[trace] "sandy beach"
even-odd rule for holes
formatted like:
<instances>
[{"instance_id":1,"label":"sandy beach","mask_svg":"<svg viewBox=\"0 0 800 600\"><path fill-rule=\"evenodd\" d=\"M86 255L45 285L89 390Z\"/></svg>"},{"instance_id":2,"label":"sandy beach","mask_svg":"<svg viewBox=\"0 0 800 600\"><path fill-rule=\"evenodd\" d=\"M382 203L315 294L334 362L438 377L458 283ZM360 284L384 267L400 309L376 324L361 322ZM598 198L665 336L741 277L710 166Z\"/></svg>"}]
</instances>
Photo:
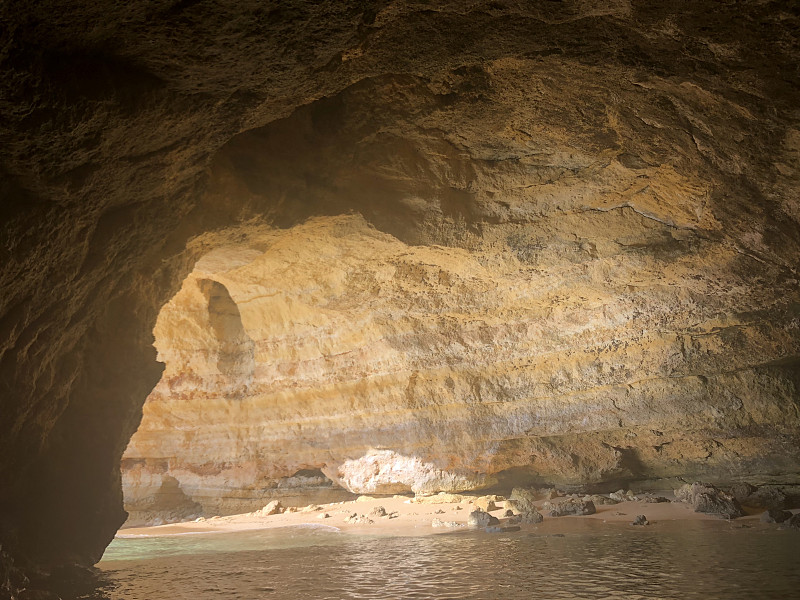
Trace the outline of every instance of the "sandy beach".
<instances>
[{"instance_id":1,"label":"sandy beach","mask_svg":"<svg viewBox=\"0 0 800 600\"><path fill-rule=\"evenodd\" d=\"M467 529L468 516L474 509L481 496L441 494L419 498L403 496L379 497L362 496L354 501L290 508L279 514L263 515L260 511L157 526L124 528L118 532L117 537L165 536L191 533L226 532L276 528L309 524L333 526L346 533L394 536L413 536L442 534ZM678 502L653 503L642 500L625 501L612 505L596 505L596 514L577 516L549 517L544 500L535 503L544 517L543 522L536 524L521 524L503 516L506 510L505 501L497 500L495 509L488 512L500 520L499 527L518 526L523 530L536 531L544 533L560 533L580 530L588 525L597 526L603 523L630 524L637 515L645 515L652 528L660 522L694 520L725 521L715 516L694 512L689 504ZM730 522L740 526L759 523L760 511ZM553 504L566 500L566 496L548 500ZM385 510L386 516L377 516Z\"/></svg>"}]
</instances>

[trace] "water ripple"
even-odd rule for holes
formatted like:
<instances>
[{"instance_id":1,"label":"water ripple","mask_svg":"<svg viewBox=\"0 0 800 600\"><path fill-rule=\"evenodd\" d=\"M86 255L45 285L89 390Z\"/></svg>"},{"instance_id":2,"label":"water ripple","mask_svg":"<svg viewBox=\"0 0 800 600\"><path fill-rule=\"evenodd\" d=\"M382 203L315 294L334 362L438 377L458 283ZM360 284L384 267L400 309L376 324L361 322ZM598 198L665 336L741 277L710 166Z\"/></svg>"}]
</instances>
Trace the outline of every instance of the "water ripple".
<instances>
[{"instance_id":1,"label":"water ripple","mask_svg":"<svg viewBox=\"0 0 800 600\"><path fill-rule=\"evenodd\" d=\"M101 565L108 584L93 597L114 600L201 600L222 598L245 599L374 600L399 599L481 600L652 599L666 600L779 598L797 598L800 576L795 560L800 546L800 536L795 532L732 530L723 523L698 522L637 529L609 526L604 530L560 537L521 533L501 536L471 533L410 538L381 538L355 537L328 532L271 533L250 532L217 537L198 544L196 535L186 546L153 544L154 557L104 561ZM139 544L139 552L147 551L140 540L117 540L115 544ZM116 549L110 556L132 555L130 547Z\"/></svg>"}]
</instances>

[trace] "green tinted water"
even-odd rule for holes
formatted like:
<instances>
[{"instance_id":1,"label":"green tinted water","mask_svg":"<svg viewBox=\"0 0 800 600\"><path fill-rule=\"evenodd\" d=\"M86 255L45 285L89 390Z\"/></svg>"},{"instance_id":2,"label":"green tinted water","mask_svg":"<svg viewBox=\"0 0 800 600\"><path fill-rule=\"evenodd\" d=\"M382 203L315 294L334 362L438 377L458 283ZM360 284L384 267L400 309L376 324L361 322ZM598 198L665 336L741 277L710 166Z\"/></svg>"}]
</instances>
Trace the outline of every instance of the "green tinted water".
<instances>
[{"instance_id":1,"label":"green tinted water","mask_svg":"<svg viewBox=\"0 0 800 600\"><path fill-rule=\"evenodd\" d=\"M402 599L421 598L506 600L604 598L686 600L703 598L746 599L800 598L800 532L758 526L743 528L724 522L665 522L642 528L589 522L585 531L558 536L527 532L496 534L468 532L422 537L385 538L348 536L328 527L289 528L226 534L198 534L159 538L115 539L99 566L109 582L98 596L117 600L160 600L228 598L249 599Z\"/></svg>"}]
</instances>

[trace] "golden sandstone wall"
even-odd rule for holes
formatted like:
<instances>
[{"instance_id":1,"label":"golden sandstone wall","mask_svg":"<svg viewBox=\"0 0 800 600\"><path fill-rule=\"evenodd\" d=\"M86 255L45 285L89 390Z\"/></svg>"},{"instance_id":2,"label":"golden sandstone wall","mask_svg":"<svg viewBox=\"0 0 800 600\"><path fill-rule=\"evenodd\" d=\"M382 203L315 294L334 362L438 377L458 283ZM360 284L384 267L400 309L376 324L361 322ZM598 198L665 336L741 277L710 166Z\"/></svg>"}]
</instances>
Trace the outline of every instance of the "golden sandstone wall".
<instances>
[{"instance_id":1,"label":"golden sandstone wall","mask_svg":"<svg viewBox=\"0 0 800 600\"><path fill-rule=\"evenodd\" d=\"M291 479L299 471L318 469L347 490L359 493L456 491L517 482L590 484L682 476L721 479L768 476L768 470L798 459L785 446L800 424L792 374L779 362L797 348L797 317L776 323L764 318L771 295L742 294L748 282L734 271L742 255L718 244L690 252L686 233L627 207L572 217L567 236L558 228L515 224L492 227L472 249L408 245L373 228L360 216L317 218L285 230L254 233L246 242L214 251L201 259L176 296L162 309L154 333L165 373L145 404L143 421L122 458L126 508L136 517L171 517L255 510L274 497L305 504L321 497L320 481ZM642 249L644 236L659 236L660 253Z\"/></svg>"}]
</instances>

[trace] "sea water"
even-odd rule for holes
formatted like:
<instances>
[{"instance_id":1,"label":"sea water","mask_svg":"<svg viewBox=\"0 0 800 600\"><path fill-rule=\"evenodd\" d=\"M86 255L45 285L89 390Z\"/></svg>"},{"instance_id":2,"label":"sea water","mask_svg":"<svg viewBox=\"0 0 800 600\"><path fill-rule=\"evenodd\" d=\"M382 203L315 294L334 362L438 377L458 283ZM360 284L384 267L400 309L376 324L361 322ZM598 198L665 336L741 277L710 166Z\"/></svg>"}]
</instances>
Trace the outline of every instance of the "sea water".
<instances>
[{"instance_id":1,"label":"sea water","mask_svg":"<svg viewBox=\"0 0 800 600\"><path fill-rule=\"evenodd\" d=\"M93 597L120 600L293 599L484 599L488 600L547 599L800 599L800 532L757 525L743 527L732 522L676 521L641 527L593 522L564 534L524 531L509 533L462 532L414 537L369 537L342 533L334 527L306 526L234 533L186 534L164 537L116 538L99 565L104 583Z\"/></svg>"}]
</instances>

